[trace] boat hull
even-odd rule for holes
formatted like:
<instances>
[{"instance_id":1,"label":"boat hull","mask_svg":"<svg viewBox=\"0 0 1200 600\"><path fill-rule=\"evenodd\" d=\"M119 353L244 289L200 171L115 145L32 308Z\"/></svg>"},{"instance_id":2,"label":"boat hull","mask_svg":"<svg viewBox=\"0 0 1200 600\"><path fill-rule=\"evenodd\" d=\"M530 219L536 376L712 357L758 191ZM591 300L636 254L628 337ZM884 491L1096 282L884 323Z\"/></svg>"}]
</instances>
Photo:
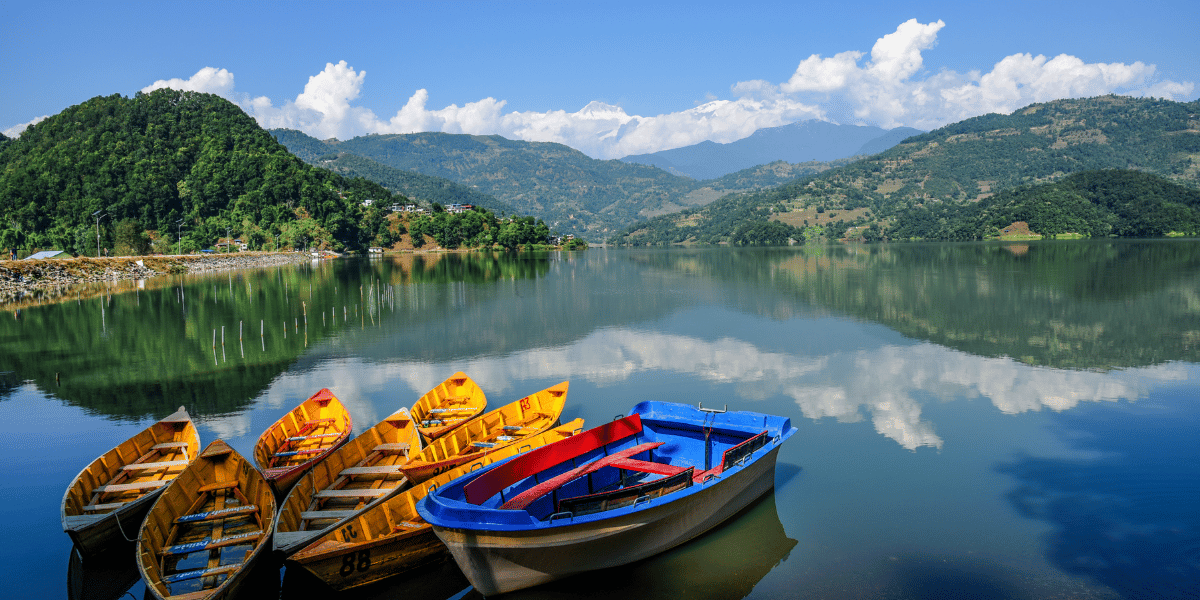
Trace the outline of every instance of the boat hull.
<instances>
[{"instance_id":1,"label":"boat hull","mask_svg":"<svg viewBox=\"0 0 1200 600\"><path fill-rule=\"evenodd\" d=\"M298 565L323 581L332 588L339 591L354 588L440 562L451 557L430 527L423 527L411 533L373 541L367 544L348 545L344 550L326 552L312 558L294 559L292 563Z\"/></svg>"},{"instance_id":2,"label":"boat hull","mask_svg":"<svg viewBox=\"0 0 1200 600\"><path fill-rule=\"evenodd\" d=\"M777 445L765 455L740 470L702 484L705 489L672 502L668 497L651 500L644 509L617 517L575 525L563 524L571 519L557 519L554 525L532 530L510 531L466 530L434 526L434 530L477 591L486 596L534 586L577 573L627 564L662 552L695 538L739 512L774 487L774 472L779 449Z\"/></svg>"},{"instance_id":3,"label":"boat hull","mask_svg":"<svg viewBox=\"0 0 1200 600\"><path fill-rule=\"evenodd\" d=\"M160 489L143 496L134 502L118 511L106 514L94 522L84 526L65 529L75 546L85 558L94 556L118 544L135 541L141 523L162 490Z\"/></svg>"}]
</instances>

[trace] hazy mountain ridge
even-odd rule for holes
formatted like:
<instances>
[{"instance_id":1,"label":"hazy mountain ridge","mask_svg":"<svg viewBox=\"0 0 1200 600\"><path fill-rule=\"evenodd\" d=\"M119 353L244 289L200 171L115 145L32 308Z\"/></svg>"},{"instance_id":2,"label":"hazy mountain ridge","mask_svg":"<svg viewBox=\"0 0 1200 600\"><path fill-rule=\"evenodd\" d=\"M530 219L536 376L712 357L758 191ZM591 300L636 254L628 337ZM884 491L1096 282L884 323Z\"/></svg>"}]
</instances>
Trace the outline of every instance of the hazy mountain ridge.
<instances>
[{"instance_id":1,"label":"hazy mountain ridge","mask_svg":"<svg viewBox=\"0 0 1200 600\"><path fill-rule=\"evenodd\" d=\"M653 153L627 156L620 160L627 162L653 165L675 174L687 176L700 180L714 179L745 169L782 160L789 163L826 162L864 154L874 154L887 149L906 138L923 132L916 129L905 127L888 130L872 126L839 125L822 121L810 120L777 127L760 129L744 139L726 143L707 141L692 145Z\"/></svg>"}]
</instances>

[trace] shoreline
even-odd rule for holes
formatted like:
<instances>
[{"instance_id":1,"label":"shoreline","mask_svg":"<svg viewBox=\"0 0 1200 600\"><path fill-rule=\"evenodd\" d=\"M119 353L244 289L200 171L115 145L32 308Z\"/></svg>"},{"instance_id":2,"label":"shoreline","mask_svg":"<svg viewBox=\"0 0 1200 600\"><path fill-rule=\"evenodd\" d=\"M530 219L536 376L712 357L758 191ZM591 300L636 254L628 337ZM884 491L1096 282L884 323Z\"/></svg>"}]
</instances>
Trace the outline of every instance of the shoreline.
<instances>
[{"instance_id":1,"label":"shoreline","mask_svg":"<svg viewBox=\"0 0 1200 600\"><path fill-rule=\"evenodd\" d=\"M18 301L28 294L69 288L85 284L104 283L110 284L125 281L144 280L174 274L198 274L296 264L313 260L309 254L293 252L242 252L218 255L127 256L121 257L81 258L4 261L0 262L0 305L10 304Z\"/></svg>"}]
</instances>

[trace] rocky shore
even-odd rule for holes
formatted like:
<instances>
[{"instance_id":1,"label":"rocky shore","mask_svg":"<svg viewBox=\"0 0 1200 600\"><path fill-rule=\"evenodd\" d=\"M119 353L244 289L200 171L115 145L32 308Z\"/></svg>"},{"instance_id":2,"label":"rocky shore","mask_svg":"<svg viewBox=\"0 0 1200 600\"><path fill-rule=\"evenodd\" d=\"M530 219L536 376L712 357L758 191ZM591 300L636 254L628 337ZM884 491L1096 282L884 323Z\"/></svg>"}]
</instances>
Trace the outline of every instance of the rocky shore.
<instances>
[{"instance_id":1,"label":"rocky shore","mask_svg":"<svg viewBox=\"0 0 1200 600\"><path fill-rule=\"evenodd\" d=\"M0 261L0 300L19 296L30 291L65 287L80 284L145 279L168 274L194 274L292 264L312 260L308 254L283 252L242 252L220 255L149 256Z\"/></svg>"}]
</instances>

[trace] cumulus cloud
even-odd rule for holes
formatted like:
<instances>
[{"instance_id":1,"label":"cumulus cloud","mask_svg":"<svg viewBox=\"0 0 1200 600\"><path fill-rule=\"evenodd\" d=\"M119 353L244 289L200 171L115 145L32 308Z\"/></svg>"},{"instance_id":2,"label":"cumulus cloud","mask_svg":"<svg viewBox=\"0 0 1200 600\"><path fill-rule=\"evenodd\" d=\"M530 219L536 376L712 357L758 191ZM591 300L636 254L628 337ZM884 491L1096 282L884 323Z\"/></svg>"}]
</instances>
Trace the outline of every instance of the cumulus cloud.
<instances>
[{"instance_id":1,"label":"cumulus cloud","mask_svg":"<svg viewBox=\"0 0 1200 600\"><path fill-rule=\"evenodd\" d=\"M142 93L148 93L158 89L168 88L186 91L192 91L215 94L233 100L232 95L234 88L234 75L225 69L220 69L212 67L204 67L191 77L185 80L178 78L166 80L159 80L141 89Z\"/></svg>"},{"instance_id":2,"label":"cumulus cloud","mask_svg":"<svg viewBox=\"0 0 1200 600\"><path fill-rule=\"evenodd\" d=\"M327 64L323 71L310 77L301 94L282 102L235 93L233 73L207 66L188 79L159 80L142 91L166 87L217 93L239 104L265 127L295 128L320 138L346 138L369 133L406 133L426 131L473 134L496 134L516 140L563 143L598 158L613 158L674 148L706 141L725 143L743 139L759 129L809 119L890 127L905 126L928 129L989 112L1007 113L1033 102L1116 93L1186 100L1194 91L1194 83L1155 79L1155 66L1142 63L1090 63L1066 53L1052 58L1028 53L1011 54L985 71L927 70L925 56L936 49L938 33L947 26L942 20L923 24L912 18L877 40L868 53L852 48L826 58L816 54L804 58L786 81L749 80L731 84L729 99L706 97L701 104L687 109L653 116L629 115L619 106L593 101L577 111L506 111L507 100L489 97L459 105L430 108L428 89L417 89L396 114L381 116L356 104L366 80L366 71L357 71L345 61Z\"/></svg>"},{"instance_id":3,"label":"cumulus cloud","mask_svg":"<svg viewBox=\"0 0 1200 600\"><path fill-rule=\"evenodd\" d=\"M30 121L13 126L2 131L4 135L10 138L15 138L20 136L27 128L40 122L48 118L50 115L44 115L35 118Z\"/></svg>"},{"instance_id":4,"label":"cumulus cloud","mask_svg":"<svg viewBox=\"0 0 1200 600\"><path fill-rule=\"evenodd\" d=\"M1007 56L985 73L979 70L963 74L948 70L924 74L924 53L935 47L937 34L945 25L943 20L923 25L914 19L901 24L896 31L880 38L872 48L869 60L862 62L863 52L846 51L825 59L815 54L801 61L789 80L780 85L780 90L799 99L843 103L852 107L853 121L890 128L902 125L928 129L989 112L1009 113L1031 103L1116 93L1186 99L1195 87L1191 82L1154 81L1155 66L1142 63L1085 63L1082 59L1064 54L1052 58L1024 53Z\"/></svg>"}]
</instances>

